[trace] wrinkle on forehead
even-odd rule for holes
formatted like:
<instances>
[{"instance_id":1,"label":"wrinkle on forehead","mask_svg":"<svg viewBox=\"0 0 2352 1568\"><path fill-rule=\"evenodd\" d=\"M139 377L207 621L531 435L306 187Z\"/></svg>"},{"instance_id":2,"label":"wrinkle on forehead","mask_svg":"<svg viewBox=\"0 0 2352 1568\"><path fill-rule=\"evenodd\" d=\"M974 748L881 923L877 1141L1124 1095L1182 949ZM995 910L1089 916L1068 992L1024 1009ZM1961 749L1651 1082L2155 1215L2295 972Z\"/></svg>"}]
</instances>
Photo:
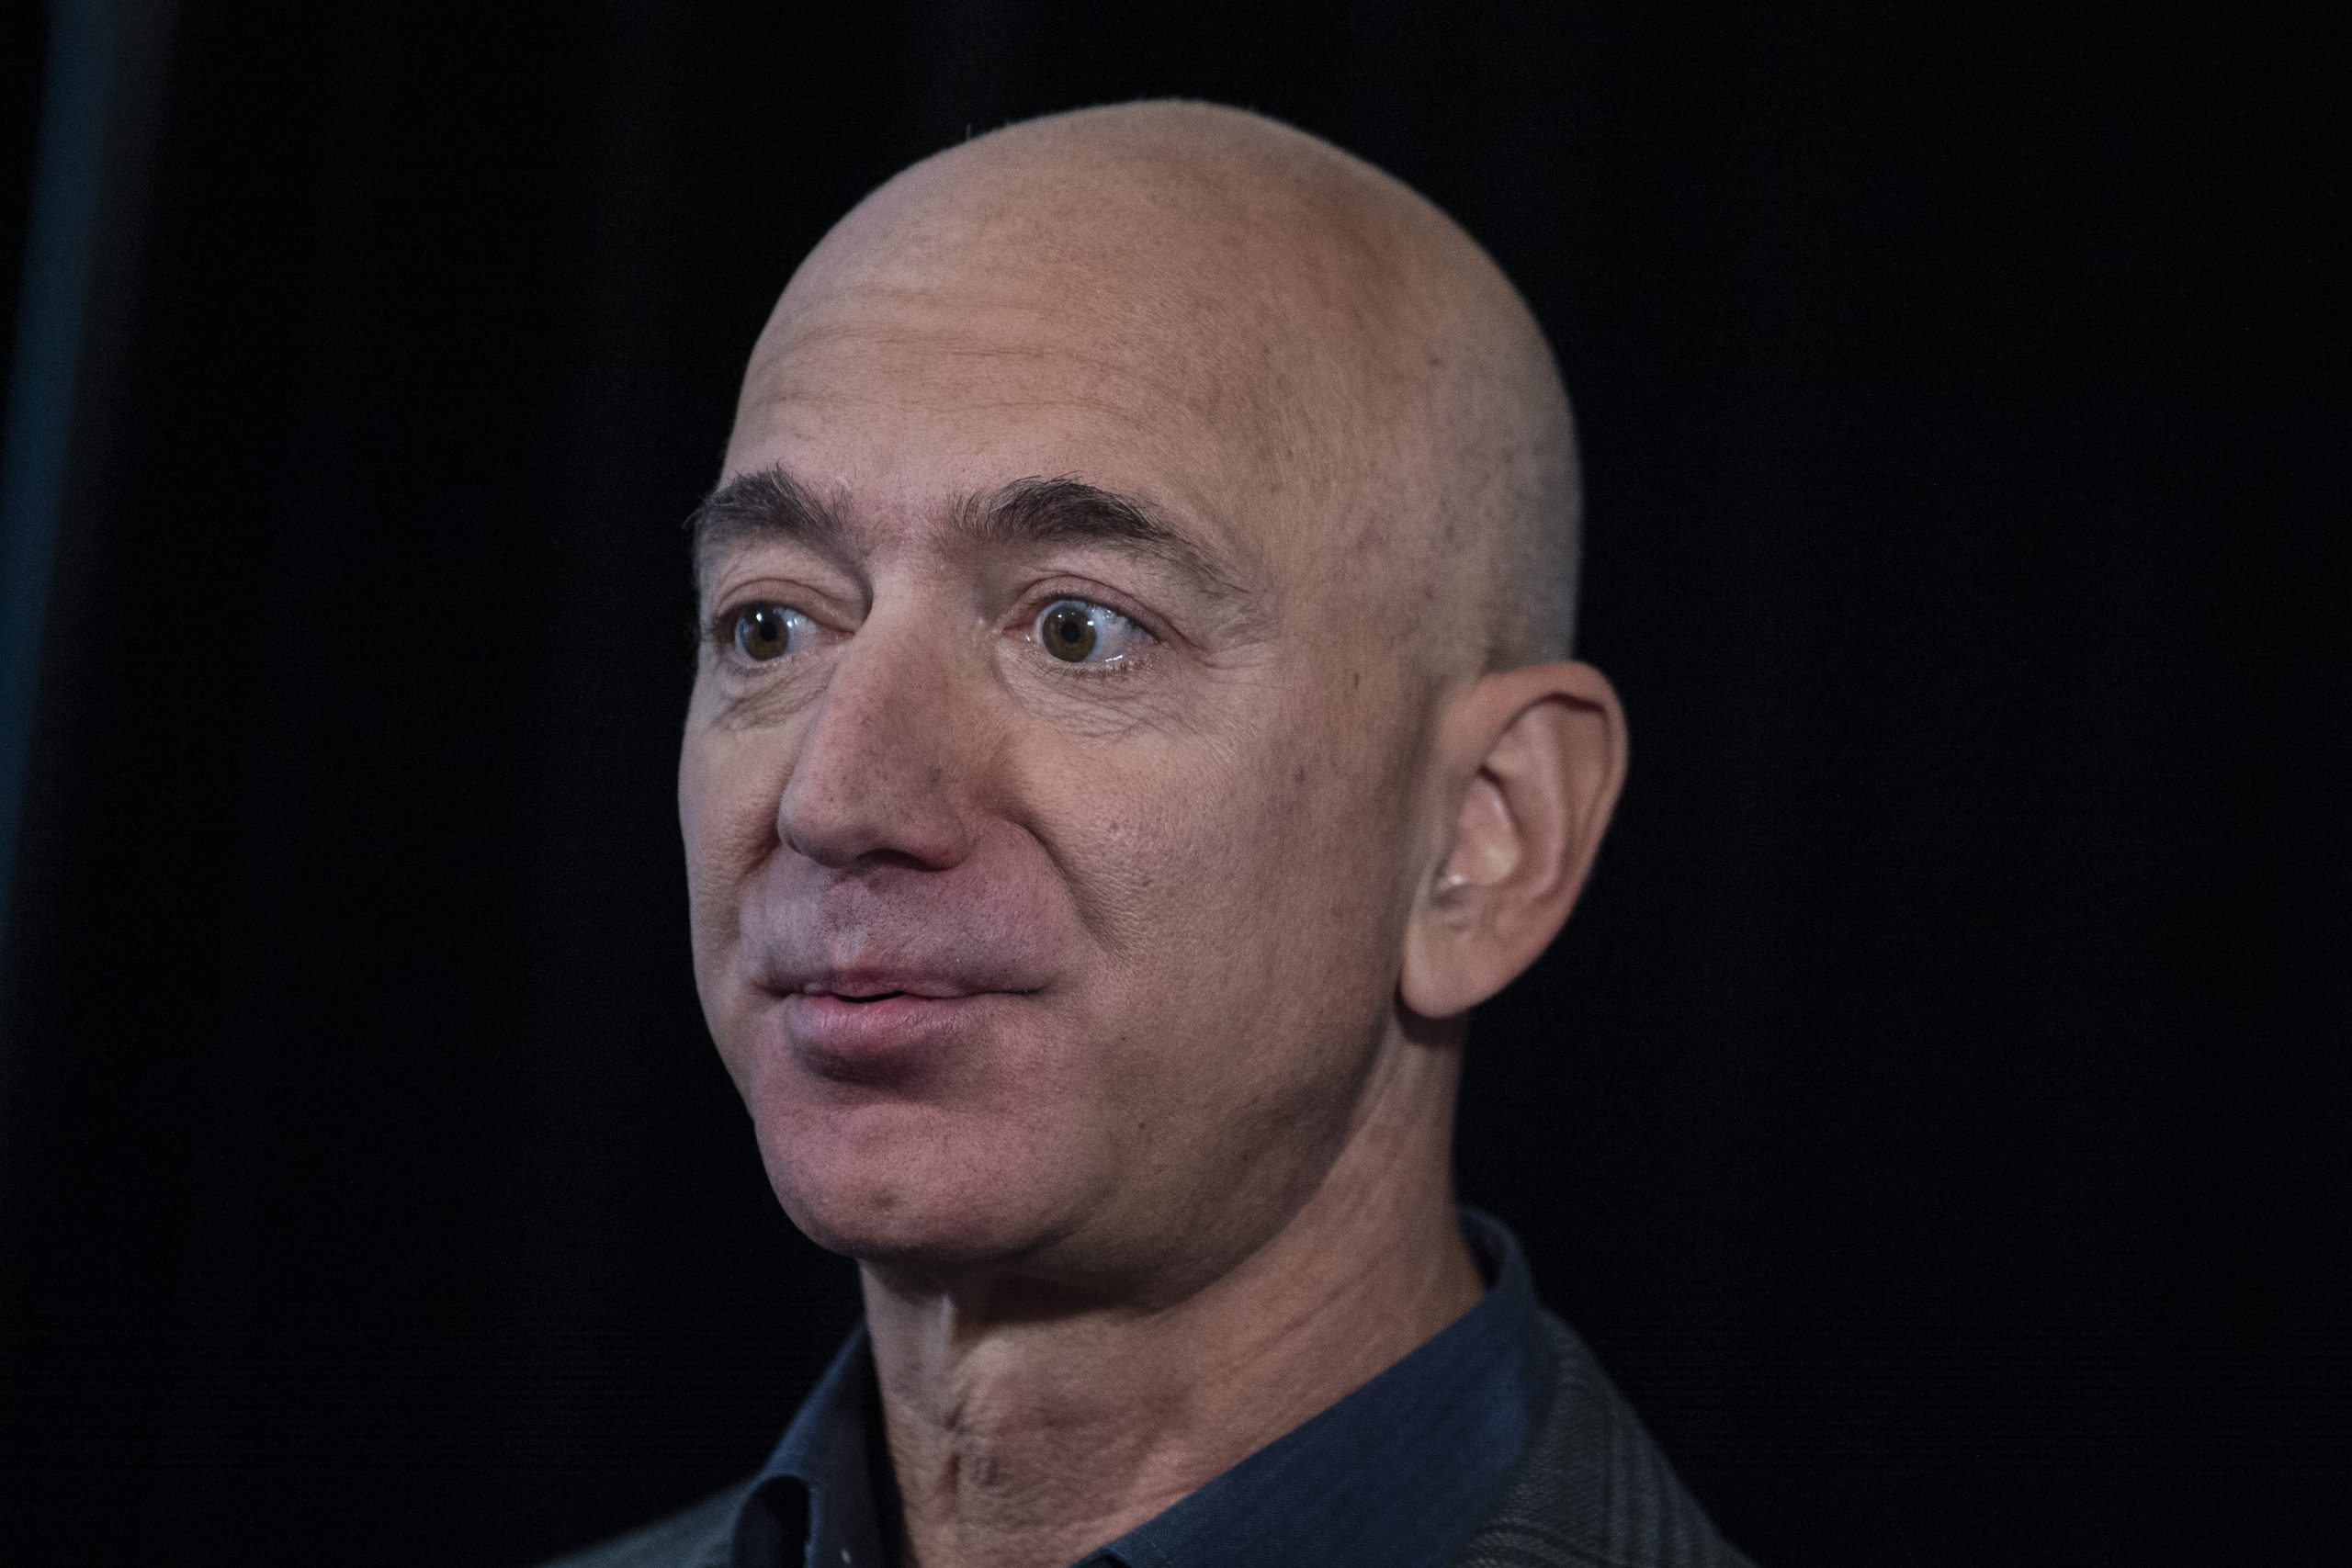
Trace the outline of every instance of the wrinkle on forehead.
<instances>
[{"instance_id":1,"label":"wrinkle on forehead","mask_svg":"<svg viewBox=\"0 0 2352 1568\"><path fill-rule=\"evenodd\" d=\"M831 312L796 322L763 351L745 381L742 406L882 400L907 406L1011 407L1083 406L1114 416L1130 405L1193 407L1196 400L1189 381L1150 358L1076 339L1042 319L1027 333L979 330L967 311L941 310L933 326L907 321L877 322L865 310ZM887 393L844 391L842 378L826 374L833 355L898 359ZM994 376L990 390L976 390L974 372Z\"/></svg>"}]
</instances>

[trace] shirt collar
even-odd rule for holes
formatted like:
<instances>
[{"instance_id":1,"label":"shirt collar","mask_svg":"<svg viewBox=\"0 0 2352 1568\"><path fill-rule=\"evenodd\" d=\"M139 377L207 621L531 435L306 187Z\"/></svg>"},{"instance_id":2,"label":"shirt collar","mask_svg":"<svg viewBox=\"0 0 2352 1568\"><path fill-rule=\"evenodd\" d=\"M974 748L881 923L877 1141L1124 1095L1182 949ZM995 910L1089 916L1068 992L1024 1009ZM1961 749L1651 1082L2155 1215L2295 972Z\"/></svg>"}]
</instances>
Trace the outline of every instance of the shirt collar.
<instances>
[{"instance_id":1,"label":"shirt collar","mask_svg":"<svg viewBox=\"0 0 2352 1568\"><path fill-rule=\"evenodd\" d=\"M876 1450L883 1429L878 1393L865 1328L862 1321L852 1332L763 1465L738 1517L732 1560L736 1568L886 1568Z\"/></svg>"},{"instance_id":2,"label":"shirt collar","mask_svg":"<svg viewBox=\"0 0 2352 1568\"><path fill-rule=\"evenodd\" d=\"M1084 1561L1129 1568L1268 1568L1310 1560L1350 1562L1363 1568L1416 1568L1444 1563L1499 1504L1510 1472L1546 1417L1554 1382L1554 1353L1517 1241L1497 1220L1463 1209L1462 1227L1490 1283L1478 1303L1460 1319L1354 1392ZM886 1568L880 1509L898 1506L878 1448L880 1408L864 1326L852 1334L763 1467L737 1522L735 1568Z\"/></svg>"},{"instance_id":3,"label":"shirt collar","mask_svg":"<svg viewBox=\"0 0 2352 1568\"><path fill-rule=\"evenodd\" d=\"M1510 1475L1546 1416L1554 1383L1554 1354L1521 1254L1509 1231L1488 1216L1464 1210L1463 1229L1492 1281L1481 1300L1464 1316L1368 1382L1090 1558L1136 1568L1279 1568L1308 1561L1342 1562L1366 1568L1419 1568L1450 1562L1464 1541L1500 1504Z\"/></svg>"}]
</instances>

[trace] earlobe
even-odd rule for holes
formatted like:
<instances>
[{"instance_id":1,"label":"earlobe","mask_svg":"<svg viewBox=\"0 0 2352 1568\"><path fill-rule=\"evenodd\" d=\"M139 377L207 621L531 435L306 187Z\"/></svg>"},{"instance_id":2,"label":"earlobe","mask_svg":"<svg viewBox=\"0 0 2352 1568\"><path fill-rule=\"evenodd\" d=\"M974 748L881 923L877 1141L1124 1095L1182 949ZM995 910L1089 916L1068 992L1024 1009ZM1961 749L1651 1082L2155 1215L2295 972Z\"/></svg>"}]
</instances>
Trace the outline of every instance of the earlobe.
<instances>
[{"instance_id":1,"label":"earlobe","mask_svg":"<svg viewBox=\"0 0 2352 1568\"><path fill-rule=\"evenodd\" d=\"M1625 755L1623 712L1606 679L1589 666L1564 661L1489 674L1458 694L1440 726L1435 776L1444 783L1435 807L1444 814L1443 852L1412 910L1400 970L1400 1002L1415 1013L1441 1019L1466 1010L1499 990L1537 958L1563 925L1585 879L1622 783Z\"/></svg>"}]
</instances>

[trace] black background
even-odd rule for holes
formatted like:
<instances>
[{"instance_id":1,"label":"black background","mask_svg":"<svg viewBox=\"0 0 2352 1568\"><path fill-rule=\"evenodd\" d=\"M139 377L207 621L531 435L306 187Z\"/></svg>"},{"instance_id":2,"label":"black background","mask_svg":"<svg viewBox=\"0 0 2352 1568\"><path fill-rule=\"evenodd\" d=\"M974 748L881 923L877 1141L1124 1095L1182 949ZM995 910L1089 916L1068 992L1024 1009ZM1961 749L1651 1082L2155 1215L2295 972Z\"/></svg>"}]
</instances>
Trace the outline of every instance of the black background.
<instances>
[{"instance_id":1,"label":"black background","mask_svg":"<svg viewBox=\"0 0 2352 1568\"><path fill-rule=\"evenodd\" d=\"M1261 107L1379 161L1458 215L1521 284L1555 337L1580 410L1591 491L1584 649L1626 695L1635 761L1620 821L1568 936L1477 1030L1462 1122L1464 1192L1520 1228L1546 1298L1584 1329L1727 1532L1767 1563L2352 1562L2352 576L2343 10L1595 6L249 4L186 0L119 157L54 592L6 977L0 1179L0 1560L513 1564L648 1517L754 1465L854 1311L849 1268L800 1242L777 1213L692 993L672 787L691 604L678 523L713 476L742 355L793 263L872 184L968 130L1084 102L1176 92ZM6 222L22 221L39 17L7 33Z\"/></svg>"}]
</instances>

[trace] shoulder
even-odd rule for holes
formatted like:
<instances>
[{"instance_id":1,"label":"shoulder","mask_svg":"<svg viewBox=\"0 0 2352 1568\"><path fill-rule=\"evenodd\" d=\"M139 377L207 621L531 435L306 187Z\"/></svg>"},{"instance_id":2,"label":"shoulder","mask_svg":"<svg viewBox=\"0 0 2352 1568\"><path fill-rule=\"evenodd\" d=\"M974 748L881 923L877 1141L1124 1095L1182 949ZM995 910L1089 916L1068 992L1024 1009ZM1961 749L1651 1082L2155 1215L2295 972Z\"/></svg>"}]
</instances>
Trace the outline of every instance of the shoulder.
<instances>
[{"instance_id":1,"label":"shoulder","mask_svg":"<svg viewBox=\"0 0 2352 1568\"><path fill-rule=\"evenodd\" d=\"M1722 1539L1578 1337L1548 1313L1544 1319L1558 1360L1551 1413L1512 1480L1502 1506L1470 1540L1454 1568L1748 1568L1746 1559Z\"/></svg>"},{"instance_id":2,"label":"shoulder","mask_svg":"<svg viewBox=\"0 0 2352 1568\"><path fill-rule=\"evenodd\" d=\"M541 1568L722 1568L729 1562L735 1517L752 1483L747 1481L707 1498L642 1529L546 1564Z\"/></svg>"}]
</instances>

